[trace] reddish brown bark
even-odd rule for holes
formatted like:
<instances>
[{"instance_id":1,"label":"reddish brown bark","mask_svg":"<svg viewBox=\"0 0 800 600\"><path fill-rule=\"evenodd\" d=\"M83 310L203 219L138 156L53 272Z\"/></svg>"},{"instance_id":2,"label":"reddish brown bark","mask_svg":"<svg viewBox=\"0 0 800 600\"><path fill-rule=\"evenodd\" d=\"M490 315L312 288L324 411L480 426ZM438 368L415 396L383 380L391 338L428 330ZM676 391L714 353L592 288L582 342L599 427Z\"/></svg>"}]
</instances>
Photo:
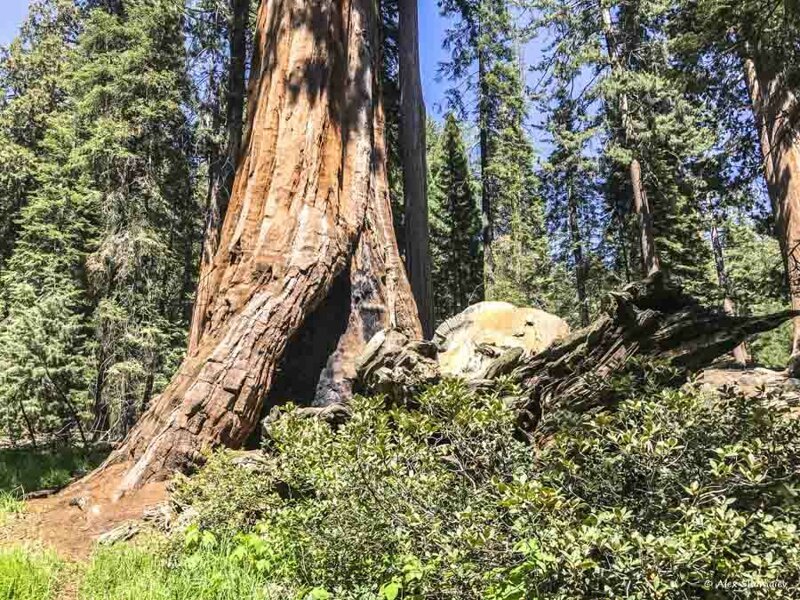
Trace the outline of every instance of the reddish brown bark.
<instances>
[{"instance_id":1,"label":"reddish brown bark","mask_svg":"<svg viewBox=\"0 0 800 600\"><path fill-rule=\"evenodd\" d=\"M638 159L634 158L630 163L629 167L630 181L632 189L634 211L637 216L639 226L641 253L644 275L649 276L660 270L660 263L656 250L655 237L652 214L646 189L642 178L641 165Z\"/></svg>"},{"instance_id":2,"label":"reddish brown bark","mask_svg":"<svg viewBox=\"0 0 800 600\"><path fill-rule=\"evenodd\" d=\"M303 327L315 310L325 305L335 281L349 294L343 324L314 320L315 326L342 328L319 382L327 388L317 398L346 394L354 371L354 360L372 334L389 325L421 337L419 319L394 238L384 163L383 120L377 87L376 15L373 0L306 1L292 0L264 0L259 9L247 134L217 252L207 276L210 293L202 307L204 323L196 349L109 462L129 462L120 492L189 467L203 448L219 445L241 447L257 426L289 342L301 335Z\"/></svg>"},{"instance_id":3,"label":"reddish brown bark","mask_svg":"<svg viewBox=\"0 0 800 600\"><path fill-rule=\"evenodd\" d=\"M798 113L798 102L789 88L784 85L779 74L771 69L765 59L758 61L754 56L745 57L744 66L745 78L750 95L763 159L764 174L773 208L777 234L781 245L792 309L800 309L800 147L793 117ZM800 354L800 318L795 318L792 352L793 356Z\"/></svg>"},{"instance_id":4,"label":"reddish brown bark","mask_svg":"<svg viewBox=\"0 0 800 600\"><path fill-rule=\"evenodd\" d=\"M242 144L246 71L248 20L250 15L250 0L230 0L231 15L228 38L229 48L228 81L226 99L226 115L227 143L223 156L212 159L207 214L201 254L200 276L195 295L195 302L189 335L188 354L196 352L205 323L206 309L210 297L208 274L213 266L214 257L218 249L222 227L230 199Z\"/></svg>"}]
</instances>

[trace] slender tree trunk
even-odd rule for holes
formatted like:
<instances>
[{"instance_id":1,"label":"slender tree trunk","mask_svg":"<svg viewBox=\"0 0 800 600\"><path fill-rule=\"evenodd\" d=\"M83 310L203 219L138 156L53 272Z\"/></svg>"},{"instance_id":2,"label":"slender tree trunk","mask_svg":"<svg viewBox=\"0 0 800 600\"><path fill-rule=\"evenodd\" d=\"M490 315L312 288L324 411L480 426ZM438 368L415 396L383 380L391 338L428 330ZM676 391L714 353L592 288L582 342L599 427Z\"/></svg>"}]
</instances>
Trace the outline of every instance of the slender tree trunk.
<instances>
[{"instance_id":1,"label":"slender tree trunk","mask_svg":"<svg viewBox=\"0 0 800 600\"><path fill-rule=\"evenodd\" d=\"M250 5L250 0L231 0L231 20L229 26L229 49L228 82L226 98L226 114L227 140L224 156L213 159L206 220L201 257L200 277L197 288L195 304L191 321L188 352L195 352L205 325L210 301L208 275L219 244L221 229L229 203L242 144L245 93L246 85L247 39Z\"/></svg>"},{"instance_id":2,"label":"slender tree trunk","mask_svg":"<svg viewBox=\"0 0 800 600\"><path fill-rule=\"evenodd\" d=\"M660 270L660 264L656 250L653 220L646 189L642 179L641 165L638 159L633 158L629 166L630 180L632 189L634 209L638 220L642 261L644 274L648 276Z\"/></svg>"},{"instance_id":3,"label":"slender tree trunk","mask_svg":"<svg viewBox=\"0 0 800 600\"><path fill-rule=\"evenodd\" d=\"M726 314L730 316L736 316L736 307L733 299L732 286L725 267L723 246L716 223L712 223L711 232L711 240L715 261L715 265L718 278L719 284L724 294L723 305L723 309ZM747 349L746 342L743 342L733 349L733 355L735 360L740 366L745 367L750 361L749 353Z\"/></svg>"},{"instance_id":4,"label":"slender tree trunk","mask_svg":"<svg viewBox=\"0 0 800 600\"><path fill-rule=\"evenodd\" d=\"M405 196L406 264L408 275L417 305L424 334L427 340L432 337L434 328L433 293L431 273L430 239L428 218L426 136L426 116L420 75L417 0L399 0L399 41L400 101L400 126L404 192Z\"/></svg>"},{"instance_id":5,"label":"slender tree trunk","mask_svg":"<svg viewBox=\"0 0 800 600\"><path fill-rule=\"evenodd\" d=\"M37 441L35 434L35 429L31 420L26 410L25 409L23 400L21 398L17 397L18 404L22 415L26 425L27 431L31 441L32 446L34 450L38 449Z\"/></svg>"},{"instance_id":6,"label":"slender tree trunk","mask_svg":"<svg viewBox=\"0 0 800 600\"><path fill-rule=\"evenodd\" d=\"M93 403L93 415L92 442L96 441L105 433L109 430L110 424L110 413L108 404L103 395L107 373L105 352L101 352L99 356L97 373L95 381L95 385Z\"/></svg>"},{"instance_id":7,"label":"slender tree trunk","mask_svg":"<svg viewBox=\"0 0 800 600\"><path fill-rule=\"evenodd\" d=\"M575 266L576 289L579 308L580 322L582 327L588 326L589 322L589 313L588 298L586 289L587 267L584 256L584 252L579 220L577 203L573 191L571 182L567 183L567 202L568 218L573 258ZM568 175L569 179L573 176Z\"/></svg>"},{"instance_id":8,"label":"slender tree trunk","mask_svg":"<svg viewBox=\"0 0 800 600\"><path fill-rule=\"evenodd\" d=\"M495 281L494 270L495 266L493 253L494 219L492 202L493 194L492 178L489 173L490 156L489 129L489 109L488 59L486 49L482 46L478 52L478 79L479 97L478 101L479 123L479 134L481 177L481 235L483 247L484 267L484 297L491 298Z\"/></svg>"},{"instance_id":9,"label":"slender tree trunk","mask_svg":"<svg viewBox=\"0 0 800 600\"><path fill-rule=\"evenodd\" d=\"M149 406L150 402L152 398L155 381L155 374L157 366L157 356L154 352L149 362L146 380L142 397L141 408L142 412L145 412Z\"/></svg>"},{"instance_id":10,"label":"slender tree trunk","mask_svg":"<svg viewBox=\"0 0 800 600\"><path fill-rule=\"evenodd\" d=\"M136 399L129 381L125 381L125 386L120 413L119 424L119 438L125 437L133 428L136 422L137 411L136 408Z\"/></svg>"},{"instance_id":11,"label":"slender tree trunk","mask_svg":"<svg viewBox=\"0 0 800 600\"><path fill-rule=\"evenodd\" d=\"M209 294L207 316L197 347L105 466L122 462L128 466L122 481L114 484L120 493L191 466L204 448L218 446L241 447L257 426L281 369L282 358L304 359L302 352L286 357L286 348L307 333L332 333L334 345L319 379L329 392L345 395L355 374L355 359L375 332L392 326L416 338L422 337L417 311L394 237L385 166L384 123L379 99L377 21L374 0L342 0L336 3L263 0L258 17L247 134L217 252L207 274ZM332 290L345 291L343 316L336 319L326 318Z\"/></svg>"},{"instance_id":12,"label":"slender tree trunk","mask_svg":"<svg viewBox=\"0 0 800 600\"><path fill-rule=\"evenodd\" d=\"M781 246L792 309L800 309L800 143L791 117L797 110L796 98L783 84L780 77L765 66L766 60L759 62L751 56L744 58L745 79L751 99L753 112L762 153L764 174L773 209L777 235ZM800 354L800 318L795 318L792 351L793 356Z\"/></svg>"},{"instance_id":13,"label":"slender tree trunk","mask_svg":"<svg viewBox=\"0 0 800 600\"><path fill-rule=\"evenodd\" d=\"M642 264L646 277L660 270L660 264L656 248L652 215L648 197L642 175L642 168L633 148L629 148L634 154L628 166L628 172L632 192L634 212L637 216L639 230ZM611 65L613 71L623 71L625 67L620 56L610 9L600 0L601 17L605 34L608 54ZM628 146L632 146L633 140L631 119L627 94L622 93L620 98L619 107L625 141Z\"/></svg>"}]
</instances>

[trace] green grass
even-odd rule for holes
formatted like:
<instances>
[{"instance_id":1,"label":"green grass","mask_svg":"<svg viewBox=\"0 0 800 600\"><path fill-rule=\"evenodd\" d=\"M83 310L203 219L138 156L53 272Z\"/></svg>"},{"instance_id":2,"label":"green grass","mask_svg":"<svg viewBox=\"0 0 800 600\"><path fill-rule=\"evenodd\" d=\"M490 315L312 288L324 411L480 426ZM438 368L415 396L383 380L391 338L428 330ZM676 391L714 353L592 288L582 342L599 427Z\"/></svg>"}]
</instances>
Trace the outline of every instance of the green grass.
<instances>
[{"instance_id":1,"label":"green grass","mask_svg":"<svg viewBox=\"0 0 800 600\"><path fill-rule=\"evenodd\" d=\"M20 494L9 491L0 491L0 525L3 525L7 521L9 516L12 515L22 513L24 509L24 503L20 497Z\"/></svg>"},{"instance_id":2,"label":"green grass","mask_svg":"<svg viewBox=\"0 0 800 600\"><path fill-rule=\"evenodd\" d=\"M78 594L68 596L77 600L282 600L296 595L276 590L270 592L265 588L264 578L252 565L232 557L229 546L220 544L190 552L179 551L171 554L164 538L151 538L140 543L121 543L113 546L97 548L87 564L78 565L63 563L52 553L24 547L0 550L0 600L61 600L65 589L71 589Z\"/></svg>"},{"instance_id":3,"label":"green grass","mask_svg":"<svg viewBox=\"0 0 800 600\"><path fill-rule=\"evenodd\" d=\"M234 559L225 545L202 549L189 554L177 553L171 564L164 549L159 547L159 541L142 544L120 544L96 550L83 576L78 595L79 600L264 600L270 598L282 598L287 596L270 596L265 588L264 580L252 566Z\"/></svg>"},{"instance_id":4,"label":"green grass","mask_svg":"<svg viewBox=\"0 0 800 600\"><path fill-rule=\"evenodd\" d=\"M84 474L99 464L105 456L105 452L81 450L76 448L32 449L7 449L0 449L0 492L30 492L38 490L56 488L63 486L76 476Z\"/></svg>"},{"instance_id":5,"label":"green grass","mask_svg":"<svg viewBox=\"0 0 800 600\"><path fill-rule=\"evenodd\" d=\"M49 600L58 598L59 584L61 577L65 572L64 565L53 553L20 548L0 550L0 600Z\"/></svg>"}]
</instances>

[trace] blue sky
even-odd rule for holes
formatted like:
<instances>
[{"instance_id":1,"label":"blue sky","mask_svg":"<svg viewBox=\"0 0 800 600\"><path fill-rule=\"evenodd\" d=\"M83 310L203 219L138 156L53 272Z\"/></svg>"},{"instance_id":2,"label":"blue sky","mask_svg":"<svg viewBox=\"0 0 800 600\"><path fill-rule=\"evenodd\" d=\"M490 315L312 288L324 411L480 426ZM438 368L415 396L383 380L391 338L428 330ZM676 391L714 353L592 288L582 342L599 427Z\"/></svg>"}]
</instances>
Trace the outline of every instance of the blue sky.
<instances>
[{"instance_id":1,"label":"blue sky","mask_svg":"<svg viewBox=\"0 0 800 600\"><path fill-rule=\"evenodd\" d=\"M444 33L447 26L446 20L439 15L437 3L432 0L422 0L419 4L420 50L421 72L423 83L426 106L429 113L439 116L436 104L441 104L448 84L446 81L438 82L436 80L438 65L447 58L447 53L443 46Z\"/></svg>"},{"instance_id":2,"label":"blue sky","mask_svg":"<svg viewBox=\"0 0 800 600\"><path fill-rule=\"evenodd\" d=\"M439 63L446 58L446 53L442 46L442 42L446 26L446 22L439 14L436 1L430 0L421 0L420 5L420 14L419 19L420 25L421 67L424 91L428 111L435 115L439 114L436 105L441 103L447 86L447 82L436 82L436 75ZM0 0L0 45L8 44L14 37L25 16L30 0Z\"/></svg>"},{"instance_id":3,"label":"blue sky","mask_svg":"<svg viewBox=\"0 0 800 600\"><path fill-rule=\"evenodd\" d=\"M0 45L8 44L12 40L25 16L29 2L29 0L0 0L3 4L0 8Z\"/></svg>"}]
</instances>

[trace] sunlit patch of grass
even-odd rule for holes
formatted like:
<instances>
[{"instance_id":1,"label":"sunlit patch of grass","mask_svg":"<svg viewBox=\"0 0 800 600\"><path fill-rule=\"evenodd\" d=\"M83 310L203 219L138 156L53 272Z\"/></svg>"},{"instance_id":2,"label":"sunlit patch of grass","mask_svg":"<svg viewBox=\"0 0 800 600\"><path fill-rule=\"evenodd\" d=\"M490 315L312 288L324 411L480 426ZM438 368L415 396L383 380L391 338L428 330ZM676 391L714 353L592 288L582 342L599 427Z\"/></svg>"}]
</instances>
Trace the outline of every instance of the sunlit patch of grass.
<instances>
[{"instance_id":1,"label":"sunlit patch of grass","mask_svg":"<svg viewBox=\"0 0 800 600\"><path fill-rule=\"evenodd\" d=\"M123 543L98 549L93 555L82 578L78 596L80 600L258 600L283 597L270 594L265 587L264 578L250 564L237 560L233 557L227 544L217 544L188 553L180 552L171 557L163 546L163 538L152 538L135 544Z\"/></svg>"},{"instance_id":2,"label":"sunlit patch of grass","mask_svg":"<svg viewBox=\"0 0 800 600\"><path fill-rule=\"evenodd\" d=\"M22 548L0 549L0 600L54 600L59 598L60 578L65 573L64 564L54 553L39 550Z\"/></svg>"},{"instance_id":3,"label":"sunlit patch of grass","mask_svg":"<svg viewBox=\"0 0 800 600\"><path fill-rule=\"evenodd\" d=\"M5 524L10 516L22 513L24 510L25 505L21 498L21 494L14 491L0 491L0 525Z\"/></svg>"}]
</instances>

